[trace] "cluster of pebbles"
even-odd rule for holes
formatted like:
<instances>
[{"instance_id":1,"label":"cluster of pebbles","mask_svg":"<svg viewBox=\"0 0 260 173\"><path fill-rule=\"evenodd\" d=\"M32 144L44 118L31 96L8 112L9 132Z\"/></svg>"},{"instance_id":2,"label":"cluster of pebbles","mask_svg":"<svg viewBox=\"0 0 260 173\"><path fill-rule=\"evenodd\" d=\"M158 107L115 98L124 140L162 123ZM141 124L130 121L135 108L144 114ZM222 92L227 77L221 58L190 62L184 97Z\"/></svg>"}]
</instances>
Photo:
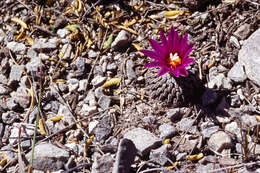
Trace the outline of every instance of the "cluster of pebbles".
<instances>
[{"instance_id":1,"label":"cluster of pebbles","mask_svg":"<svg viewBox=\"0 0 260 173\"><path fill-rule=\"evenodd\" d=\"M138 22L131 27L139 33L135 35L124 29L106 30L116 35L109 49L101 50L98 32L105 29L100 24L91 22L91 13L97 13L91 4L96 2L85 1L85 11L80 17L89 19L77 23L82 30L87 25L91 25L92 44L79 52L79 42L84 42L84 37L78 42L71 38L72 31L66 27L76 15L63 17L63 10L73 2L65 1L54 2L48 5L35 2L7 0L0 2L0 72L0 172L18 172L25 171L31 156L35 123L38 113L45 129L45 135L42 129L37 130L34 152L33 173L52 172L89 172L93 173L151 172L207 172L211 170L217 172L260 172L259 160L260 152L259 131L260 111L260 52L259 5L256 1L234 2L229 5L223 2L212 4L205 0L201 8L199 0L185 0L182 5L185 10L191 9L191 16L169 20L156 18L150 26ZM143 65L148 62L148 58L140 55L130 44L139 42L145 50L150 48L147 38L159 39L159 35L154 33L154 29L162 27L167 26L174 26L180 34L189 33L189 41L194 42L194 49L191 56L197 61L189 68L189 77L175 78L169 74L160 77L156 76L157 69L144 69ZM177 6L172 3L147 1L146 11L140 14L142 21L153 13L159 16L166 10L176 10ZM141 4L142 2L131 0L130 2L118 1L106 4L102 0L95 3L105 9L104 5L111 9L125 10L130 18L138 13L131 8L131 4ZM24 39L17 39L21 26L14 22L13 18L23 19L32 27L31 32L25 31L34 41L31 45ZM42 25L38 26L32 23L37 17L33 11L37 6L42 12ZM104 83L115 77L121 80L120 84L104 87ZM203 157L191 160L188 156L202 153ZM48 20L54 20L53 27L47 27ZM53 117L62 116L61 120L53 121ZM16 152L21 145L21 153ZM20 141L17 139L21 130Z\"/></svg>"}]
</instances>

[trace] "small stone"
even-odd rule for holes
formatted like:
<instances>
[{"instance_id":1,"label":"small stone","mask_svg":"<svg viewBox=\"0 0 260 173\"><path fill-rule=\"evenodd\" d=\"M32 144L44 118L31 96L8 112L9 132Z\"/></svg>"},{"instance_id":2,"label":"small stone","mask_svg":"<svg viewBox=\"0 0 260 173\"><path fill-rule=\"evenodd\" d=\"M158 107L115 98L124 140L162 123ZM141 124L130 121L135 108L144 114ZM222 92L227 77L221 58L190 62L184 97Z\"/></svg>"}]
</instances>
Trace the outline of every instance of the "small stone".
<instances>
[{"instance_id":1,"label":"small stone","mask_svg":"<svg viewBox=\"0 0 260 173\"><path fill-rule=\"evenodd\" d=\"M98 105L104 110L108 109L111 103L111 98L108 96L104 96L106 95L102 96L101 96L98 101Z\"/></svg>"},{"instance_id":2,"label":"small stone","mask_svg":"<svg viewBox=\"0 0 260 173\"><path fill-rule=\"evenodd\" d=\"M211 126L213 127L209 127L202 130L201 132L204 138L209 138L211 135L219 130L219 126Z\"/></svg>"},{"instance_id":3,"label":"small stone","mask_svg":"<svg viewBox=\"0 0 260 173\"><path fill-rule=\"evenodd\" d=\"M105 83L105 82L107 78L99 75L98 75L92 79L91 83L94 87L98 87Z\"/></svg>"},{"instance_id":4,"label":"small stone","mask_svg":"<svg viewBox=\"0 0 260 173\"><path fill-rule=\"evenodd\" d=\"M96 141L100 142L101 140L101 142L108 138L112 131L111 123L111 119L109 115L107 115L102 118L100 122L96 127L93 132L95 137Z\"/></svg>"},{"instance_id":5,"label":"small stone","mask_svg":"<svg viewBox=\"0 0 260 173\"><path fill-rule=\"evenodd\" d=\"M90 106L96 106L97 104L97 103L94 91L93 90L89 90L88 94L87 95L85 100L89 103Z\"/></svg>"},{"instance_id":6,"label":"small stone","mask_svg":"<svg viewBox=\"0 0 260 173\"><path fill-rule=\"evenodd\" d=\"M239 96L240 100L244 100L245 98L245 97L241 88L240 88L238 89L237 90L237 95Z\"/></svg>"},{"instance_id":7,"label":"small stone","mask_svg":"<svg viewBox=\"0 0 260 173\"><path fill-rule=\"evenodd\" d=\"M95 59L98 55L98 53L92 50L91 49L88 53L88 58L93 59Z\"/></svg>"},{"instance_id":8,"label":"small stone","mask_svg":"<svg viewBox=\"0 0 260 173\"><path fill-rule=\"evenodd\" d=\"M219 131L217 132L212 135L211 136L208 141L208 145L211 150L216 151L221 153L224 149L230 149L232 145L232 141L229 135L222 131Z\"/></svg>"},{"instance_id":9,"label":"small stone","mask_svg":"<svg viewBox=\"0 0 260 173\"><path fill-rule=\"evenodd\" d=\"M26 64L26 69L28 73L33 74L32 77L33 75L35 79L40 78L40 67L41 63L39 62L41 62L39 57L34 57L36 58L31 59L31 61Z\"/></svg>"},{"instance_id":10,"label":"small stone","mask_svg":"<svg viewBox=\"0 0 260 173\"><path fill-rule=\"evenodd\" d=\"M24 107L24 109L29 107L31 99L29 98L31 97L29 93L27 92L25 88L21 87L19 87L16 92L11 92L11 94L10 94L12 98L14 98L16 103L18 103L23 109Z\"/></svg>"},{"instance_id":11,"label":"small stone","mask_svg":"<svg viewBox=\"0 0 260 173\"><path fill-rule=\"evenodd\" d=\"M14 114L16 113L9 111L2 114L2 122L6 124L12 124L17 120L19 120L19 118L18 114Z\"/></svg>"},{"instance_id":12,"label":"small stone","mask_svg":"<svg viewBox=\"0 0 260 173\"><path fill-rule=\"evenodd\" d=\"M245 67L245 72L248 78L258 85L260 86L260 67L259 69L260 63L260 50L258 45L260 45L260 29L258 29L245 41L242 47L239 52L238 57L238 61L241 65Z\"/></svg>"},{"instance_id":13,"label":"small stone","mask_svg":"<svg viewBox=\"0 0 260 173\"><path fill-rule=\"evenodd\" d=\"M57 31L57 35L58 33L59 37L63 38L67 37L65 36L68 35L70 32L65 28L61 29L58 29Z\"/></svg>"},{"instance_id":14,"label":"small stone","mask_svg":"<svg viewBox=\"0 0 260 173\"><path fill-rule=\"evenodd\" d=\"M232 81L237 82L243 82L245 81L247 77L245 73L242 65L238 62L230 69L230 70L227 75Z\"/></svg>"},{"instance_id":15,"label":"small stone","mask_svg":"<svg viewBox=\"0 0 260 173\"><path fill-rule=\"evenodd\" d=\"M255 116L250 116L252 115L244 114L246 115L242 115L241 118L242 124L248 126L245 128L252 127L253 127L257 125L258 123L258 122Z\"/></svg>"},{"instance_id":16,"label":"small stone","mask_svg":"<svg viewBox=\"0 0 260 173\"><path fill-rule=\"evenodd\" d=\"M124 138L126 138L132 141L135 145L138 151L138 154L142 156L143 156L149 153L151 149L153 149L157 147L161 144L161 140L157 137L148 131L144 129L140 128L134 128L136 129L129 130L124 136Z\"/></svg>"},{"instance_id":17,"label":"small stone","mask_svg":"<svg viewBox=\"0 0 260 173\"><path fill-rule=\"evenodd\" d=\"M115 63L111 63L107 65L107 70L109 71L116 72L117 70L117 65Z\"/></svg>"},{"instance_id":18,"label":"small stone","mask_svg":"<svg viewBox=\"0 0 260 173\"><path fill-rule=\"evenodd\" d=\"M232 88L231 81L229 78L225 77L226 76L222 73L220 74L219 74L210 79L210 83L209 81L208 86L211 90L212 89L216 87L218 89L222 88L226 89L230 89Z\"/></svg>"},{"instance_id":19,"label":"small stone","mask_svg":"<svg viewBox=\"0 0 260 173\"><path fill-rule=\"evenodd\" d=\"M33 48L36 52L40 53L40 52L44 53L53 51L53 50L57 49L58 45L58 41L60 41L56 38L52 38L48 40L44 38L39 38L41 39L37 39L32 46L32 50Z\"/></svg>"},{"instance_id":20,"label":"small stone","mask_svg":"<svg viewBox=\"0 0 260 173\"><path fill-rule=\"evenodd\" d=\"M225 126L225 131L230 132L228 133L234 134L237 138L239 142L243 142L242 141L241 131L236 122L232 122L228 124Z\"/></svg>"},{"instance_id":21,"label":"small stone","mask_svg":"<svg viewBox=\"0 0 260 173\"><path fill-rule=\"evenodd\" d=\"M19 82L22 76L23 71L22 71L21 67L20 67L16 65L12 65L11 68L11 72L10 72L8 84L9 86L16 82L16 83Z\"/></svg>"},{"instance_id":22,"label":"small stone","mask_svg":"<svg viewBox=\"0 0 260 173\"><path fill-rule=\"evenodd\" d=\"M250 33L250 24L244 24L240 26L234 33L234 35L240 39L242 39L243 40L247 38Z\"/></svg>"},{"instance_id":23,"label":"small stone","mask_svg":"<svg viewBox=\"0 0 260 173\"><path fill-rule=\"evenodd\" d=\"M7 98L6 101L6 105L9 110L14 110L14 111L18 108L18 104L16 103L14 98Z\"/></svg>"},{"instance_id":24,"label":"small stone","mask_svg":"<svg viewBox=\"0 0 260 173\"><path fill-rule=\"evenodd\" d=\"M196 126L192 126L192 125L194 122L194 120L188 118L184 118L179 122L177 123L177 127L179 130L184 132L185 130L185 132L188 131L190 133L195 134L197 132L197 128Z\"/></svg>"},{"instance_id":25,"label":"small stone","mask_svg":"<svg viewBox=\"0 0 260 173\"><path fill-rule=\"evenodd\" d=\"M67 80L68 88L70 93L75 92L78 88L79 84L79 80L75 78L70 78L72 79Z\"/></svg>"},{"instance_id":26,"label":"small stone","mask_svg":"<svg viewBox=\"0 0 260 173\"><path fill-rule=\"evenodd\" d=\"M2 42L6 36L5 32L1 29L0 30L0 42Z\"/></svg>"},{"instance_id":27,"label":"small stone","mask_svg":"<svg viewBox=\"0 0 260 173\"><path fill-rule=\"evenodd\" d=\"M128 32L124 30L121 30L115 39L112 43L111 47L115 50L121 50L121 52L123 48L124 49L129 45L130 39L129 41L130 37L130 36Z\"/></svg>"},{"instance_id":28,"label":"small stone","mask_svg":"<svg viewBox=\"0 0 260 173\"><path fill-rule=\"evenodd\" d=\"M7 79L5 75L1 74L0 75L0 80L2 84L7 85L8 80Z\"/></svg>"},{"instance_id":29,"label":"small stone","mask_svg":"<svg viewBox=\"0 0 260 173\"><path fill-rule=\"evenodd\" d=\"M217 94L214 90L207 88L203 94L202 97L202 104L203 106L207 106L215 102L217 98Z\"/></svg>"},{"instance_id":30,"label":"small stone","mask_svg":"<svg viewBox=\"0 0 260 173\"><path fill-rule=\"evenodd\" d=\"M68 43L69 44L64 44L61 50L61 54L60 58L66 60L67 60L71 59L72 45Z\"/></svg>"},{"instance_id":31,"label":"small stone","mask_svg":"<svg viewBox=\"0 0 260 173\"><path fill-rule=\"evenodd\" d=\"M57 146L50 143L41 143L37 145L36 145L34 149L34 158L33 162L34 164L33 166L35 169L44 170L56 171L63 168L65 163L66 163L70 156L69 152L64 149L58 148ZM29 152L26 156L26 157L28 160L31 156L31 152Z\"/></svg>"},{"instance_id":32,"label":"small stone","mask_svg":"<svg viewBox=\"0 0 260 173\"><path fill-rule=\"evenodd\" d=\"M84 73L86 68L85 63L85 59L81 57L79 57L70 65L75 66L73 67L77 70L75 70L76 76L82 76Z\"/></svg>"},{"instance_id":33,"label":"small stone","mask_svg":"<svg viewBox=\"0 0 260 173\"><path fill-rule=\"evenodd\" d=\"M130 168L132 164L134 161L135 157L137 153L137 150L134 144L131 140L124 138L120 141L118 148L118 150L116 156L116 160L114 164L113 171L113 173L128 173L130 172Z\"/></svg>"},{"instance_id":34,"label":"small stone","mask_svg":"<svg viewBox=\"0 0 260 173\"><path fill-rule=\"evenodd\" d=\"M176 161L178 161L186 159L187 153L178 153L176 156Z\"/></svg>"},{"instance_id":35,"label":"small stone","mask_svg":"<svg viewBox=\"0 0 260 173\"><path fill-rule=\"evenodd\" d=\"M171 119L173 121L179 118L180 116L180 108L175 108L173 109L169 109L167 113L167 118Z\"/></svg>"},{"instance_id":36,"label":"small stone","mask_svg":"<svg viewBox=\"0 0 260 173\"><path fill-rule=\"evenodd\" d=\"M94 154L94 163L92 164L92 168L91 173L112 173L113 165L114 162L112 156L108 153L106 154L101 156L96 154L95 156Z\"/></svg>"},{"instance_id":37,"label":"small stone","mask_svg":"<svg viewBox=\"0 0 260 173\"><path fill-rule=\"evenodd\" d=\"M151 123L153 124L155 121L155 117L151 115L147 116L145 116L142 120L146 123L148 124Z\"/></svg>"},{"instance_id":38,"label":"small stone","mask_svg":"<svg viewBox=\"0 0 260 173\"><path fill-rule=\"evenodd\" d=\"M87 87L88 81L87 79L84 79L79 81L79 85L78 92L81 92L86 91Z\"/></svg>"},{"instance_id":39,"label":"small stone","mask_svg":"<svg viewBox=\"0 0 260 173\"><path fill-rule=\"evenodd\" d=\"M101 98L101 96L105 96L104 95L103 91L101 87L99 87L95 89L95 95L97 99Z\"/></svg>"},{"instance_id":40,"label":"small stone","mask_svg":"<svg viewBox=\"0 0 260 173\"><path fill-rule=\"evenodd\" d=\"M176 134L177 131L175 127L168 124L163 124L159 126L160 138L163 140L167 138L169 138L173 136L175 134Z\"/></svg>"},{"instance_id":41,"label":"small stone","mask_svg":"<svg viewBox=\"0 0 260 173\"><path fill-rule=\"evenodd\" d=\"M66 93L68 92L69 88L67 84L65 83L58 83L58 88L59 88L61 92Z\"/></svg>"},{"instance_id":42,"label":"small stone","mask_svg":"<svg viewBox=\"0 0 260 173\"><path fill-rule=\"evenodd\" d=\"M238 107L242 104L241 103L239 95L232 95L231 97L231 101L230 105L233 107Z\"/></svg>"},{"instance_id":43,"label":"small stone","mask_svg":"<svg viewBox=\"0 0 260 173\"><path fill-rule=\"evenodd\" d=\"M240 44L237 38L233 36L230 36L230 40L229 40L231 44L232 44L237 48L239 49L240 48Z\"/></svg>"},{"instance_id":44,"label":"small stone","mask_svg":"<svg viewBox=\"0 0 260 173\"><path fill-rule=\"evenodd\" d=\"M218 160L219 164L225 166L232 166L237 164L236 160L232 158L228 157L220 157Z\"/></svg>"},{"instance_id":45,"label":"small stone","mask_svg":"<svg viewBox=\"0 0 260 173\"><path fill-rule=\"evenodd\" d=\"M100 122L96 120L92 120L94 121L89 122L88 129L89 134L92 134L93 131L98 124Z\"/></svg>"},{"instance_id":46,"label":"small stone","mask_svg":"<svg viewBox=\"0 0 260 173\"><path fill-rule=\"evenodd\" d=\"M97 106L92 106L85 104L81 107L83 108L80 110L80 114L84 116L87 116L93 114L97 112Z\"/></svg>"},{"instance_id":47,"label":"small stone","mask_svg":"<svg viewBox=\"0 0 260 173\"><path fill-rule=\"evenodd\" d=\"M38 56L38 53L35 51L33 50L35 49L29 48L27 52L27 57L31 59L32 59Z\"/></svg>"},{"instance_id":48,"label":"small stone","mask_svg":"<svg viewBox=\"0 0 260 173\"><path fill-rule=\"evenodd\" d=\"M17 54L19 54L24 55L25 53L26 46L22 43L20 43L12 41L13 42L8 42L7 44L7 48L11 50L13 52Z\"/></svg>"},{"instance_id":49,"label":"small stone","mask_svg":"<svg viewBox=\"0 0 260 173\"><path fill-rule=\"evenodd\" d=\"M9 137L9 141L11 145L16 145L18 143L19 129L21 128L23 129L21 133L21 138L27 138L31 139L33 137L34 131L34 124L30 124L18 123L13 123L12 126L11 133Z\"/></svg>"},{"instance_id":50,"label":"small stone","mask_svg":"<svg viewBox=\"0 0 260 173\"><path fill-rule=\"evenodd\" d=\"M7 88L0 84L0 95L5 95L9 93L9 90Z\"/></svg>"},{"instance_id":51,"label":"small stone","mask_svg":"<svg viewBox=\"0 0 260 173\"><path fill-rule=\"evenodd\" d=\"M60 105L59 108L58 113L56 114L61 115L64 117L62 118L63 122L64 122L69 125L73 124L74 122L73 116L71 112L70 111L67 106L63 105Z\"/></svg>"},{"instance_id":52,"label":"small stone","mask_svg":"<svg viewBox=\"0 0 260 173\"><path fill-rule=\"evenodd\" d=\"M137 77L136 73L134 69L134 64L133 60L129 59L126 64L126 70L127 76L130 81L136 79Z\"/></svg>"},{"instance_id":53,"label":"small stone","mask_svg":"<svg viewBox=\"0 0 260 173\"><path fill-rule=\"evenodd\" d=\"M170 158L170 154L168 150L168 145L162 145L161 147L157 149L151 150L149 157L149 159L156 163L161 164L159 165L163 166L167 163Z\"/></svg>"}]
</instances>

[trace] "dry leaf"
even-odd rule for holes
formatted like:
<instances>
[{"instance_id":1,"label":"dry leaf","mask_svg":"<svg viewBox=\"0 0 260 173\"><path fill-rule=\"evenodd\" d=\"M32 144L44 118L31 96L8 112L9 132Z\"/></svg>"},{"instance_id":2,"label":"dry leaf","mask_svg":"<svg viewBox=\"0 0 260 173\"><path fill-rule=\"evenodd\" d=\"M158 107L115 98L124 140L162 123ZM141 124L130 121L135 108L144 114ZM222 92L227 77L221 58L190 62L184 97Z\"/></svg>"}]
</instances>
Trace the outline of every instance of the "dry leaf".
<instances>
[{"instance_id":1,"label":"dry leaf","mask_svg":"<svg viewBox=\"0 0 260 173\"><path fill-rule=\"evenodd\" d=\"M5 158L0 161L0 166L4 167L4 166L7 162L8 160Z\"/></svg>"},{"instance_id":2,"label":"dry leaf","mask_svg":"<svg viewBox=\"0 0 260 173\"><path fill-rule=\"evenodd\" d=\"M20 19L18 18L13 18L10 20L21 25L24 29L28 29L28 28L27 24Z\"/></svg>"},{"instance_id":3,"label":"dry leaf","mask_svg":"<svg viewBox=\"0 0 260 173\"><path fill-rule=\"evenodd\" d=\"M260 115L257 115L256 118L260 123Z\"/></svg>"},{"instance_id":4,"label":"dry leaf","mask_svg":"<svg viewBox=\"0 0 260 173\"><path fill-rule=\"evenodd\" d=\"M105 88L119 84L121 80L120 78L113 78L105 82L102 86L102 88Z\"/></svg>"},{"instance_id":5,"label":"dry leaf","mask_svg":"<svg viewBox=\"0 0 260 173\"><path fill-rule=\"evenodd\" d=\"M198 153L200 154L191 155L187 156L187 159L193 161L198 160L204 157L203 153Z\"/></svg>"},{"instance_id":6,"label":"dry leaf","mask_svg":"<svg viewBox=\"0 0 260 173\"><path fill-rule=\"evenodd\" d=\"M43 121L41 118L39 121L39 128L41 133L45 136L47 136L47 134L44 127Z\"/></svg>"},{"instance_id":7,"label":"dry leaf","mask_svg":"<svg viewBox=\"0 0 260 173\"><path fill-rule=\"evenodd\" d=\"M183 10L171 10L173 11L168 11L164 13L164 16L169 19L173 19L179 16L180 15L182 15L186 12Z\"/></svg>"},{"instance_id":8,"label":"dry leaf","mask_svg":"<svg viewBox=\"0 0 260 173\"><path fill-rule=\"evenodd\" d=\"M58 115L49 119L54 122L60 121L63 117L62 115Z\"/></svg>"},{"instance_id":9,"label":"dry leaf","mask_svg":"<svg viewBox=\"0 0 260 173\"><path fill-rule=\"evenodd\" d=\"M163 143L164 144L170 144L170 139L168 138L164 140Z\"/></svg>"},{"instance_id":10,"label":"dry leaf","mask_svg":"<svg viewBox=\"0 0 260 173\"><path fill-rule=\"evenodd\" d=\"M167 169L170 170L174 169L175 167L179 165L179 162L174 162L174 164L172 166L168 166Z\"/></svg>"}]
</instances>

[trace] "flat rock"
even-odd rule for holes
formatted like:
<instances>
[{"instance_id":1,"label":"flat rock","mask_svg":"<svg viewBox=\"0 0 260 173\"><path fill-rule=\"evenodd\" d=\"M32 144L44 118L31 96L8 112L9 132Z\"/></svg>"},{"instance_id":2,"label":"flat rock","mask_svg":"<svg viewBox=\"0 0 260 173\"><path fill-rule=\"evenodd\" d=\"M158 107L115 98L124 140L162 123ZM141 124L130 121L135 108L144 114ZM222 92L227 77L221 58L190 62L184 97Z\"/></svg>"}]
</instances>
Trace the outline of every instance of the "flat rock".
<instances>
[{"instance_id":1,"label":"flat rock","mask_svg":"<svg viewBox=\"0 0 260 173\"><path fill-rule=\"evenodd\" d=\"M245 81L247 77L244 70L242 65L238 62L230 69L230 70L227 75L232 81L237 82L241 82Z\"/></svg>"},{"instance_id":2,"label":"flat rock","mask_svg":"<svg viewBox=\"0 0 260 173\"><path fill-rule=\"evenodd\" d=\"M150 132L144 129L140 128L134 128L136 129L129 130L129 131L125 133L124 138L126 138L132 141L135 145L138 151L138 154L142 156L143 156L149 153L151 149L153 149L160 145L161 144L161 140L156 136Z\"/></svg>"},{"instance_id":3,"label":"flat rock","mask_svg":"<svg viewBox=\"0 0 260 173\"><path fill-rule=\"evenodd\" d=\"M118 34L114 41L112 42L111 46L114 50L118 50L122 51L122 49L125 49L128 45L130 41L130 36L128 32L124 30L121 30Z\"/></svg>"},{"instance_id":4,"label":"flat rock","mask_svg":"<svg viewBox=\"0 0 260 173\"><path fill-rule=\"evenodd\" d=\"M7 48L8 48L15 53L22 54L22 56L25 52L26 46L22 43L20 43L12 41L12 42L7 43Z\"/></svg>"},{"instance_id":5,"label":"flat rock","mask_svg":"<svg viewBox=\"0 0 260 173\"><path fill-rule=\"evenodd\" d=\"M245 72L249 79L256 83L256 84L260 86L260 67L259 69L260 63L260 46L259 48L260 42L260 29L259 29L253 33L244 43L240 51L239 50L238 59L239 63L245 67Z\"/></svg>"},{"instance_id":6,"label":"flat rock","mask_svg":"<svg viewBox=\"0 0 260 173\"><path fill-rule=\"evenodd\" d=\"M175 134L176 134L177 131L175 127L171 125L167 124L163 124L159 126L160 137L161 139L165 139L171 137Z\"/></svg>"},{"instance_id":7,"label":"flat rock","mask_svg":"<svg viewBox=\"0 0 260 173\"><path fill-rule=\"evenodd\" d=\"M161 164L159 165L163 166L167 163L170 158L170 154L168 150L169 146L165 144L166 145L163 145L157 149L151 150L149 157L149 159L156 163Z\"/></svg>"},{"instance_id":8,"label":"flat rock","mask_svg":"<svg viewBox=\"0 0 260 173\"><path fill-rule=\"evenodd\" d=\"M42 143L35 146L34 155L33 168L46 171L48 170L52 171L56 171L64 167L65 162L66 163L70 156L69 152L54 145L50 143ZM26 157L28 160L31 156L31 152L29 152L26 156Z\"/></svg>"},{"instance_id":9,"label":"flat rock","mask_svg":"<svg viewBox=\"0 0 260 173\"><path fill-rule=\"evenodd\" d=\"M242 25L238 28L237 29L234 33L234 35L240 39L244 40L245 39L247 38L250 33L250 24L245 23L245 24Z\"/></svg>"},{"instance_id":10,"label":"flat rock","mask_svg":"<svg viewBox=\"0 0 260 173\"><path fill-rule=\"evenodd\" d=\"M91 173L112 173L113 166L114 160L113 162L113 157L108 153L104 155L101 155L103 156L97 154L95 155L94 156L94 161L92 165L92 168Z\"/></svg>"},{"instance_id":11,"label":"flat rock","mask_svg":"<svg viewBox=\"0 0 260 173\"><path fill-rule=\"evenodd\" d=\"M20 67L16 65L12 65L11 68L11 72L10 72L8 84L9 86L12 85L13 82L19 82L22 76L23 71L22 71L21 67Z\"/></svg>"},{"instance_id":12,"label":"flat rock","mask_svg":"<svg viewBox=\"0 0 260 173\"><path fill-rule=\"evenodd\" d=\"M107 116L104 116L94 129L93 132L96 141L101 142L108 138L112 131L111 123L111 119L109 115L105 115Z\"/></svg>"},{"instance_id":13,"label":"flat rock","mask_svg":"<svg viewBox=\"0 0 260 173\"><path fill-rule=\"evenodd\" d=\"M208 141L208 144L209 148L213 150L214 151L220 152L220 153L225 149L230 149L232 145L232 141L229 135L226 133L222 131L219 131L217 132L212 135L211 136Z\"/></svg>"},{"instance_id":14,"label":"flat rock","mask_svg":"<svg viewBox=\"0 0 260 173\"><path fill-rule=\"evenodd\" d=\"M46 52L50 52L56 49L57 49L58 43L59 42L57 38L52 38L48 40L44 38L39 38L41 39L37 39L32 46L32 50L33 48L36 52L40 53L40 52L44 53Z\"/></svg>"},{"instance_id":15,"label":"flat rock","mask_svg":"<svg viewBox=\"0 0 260 173\"><path fill-rule=\"evenodd\" d=\"M189 131L187 132L194 134L197 132L197 128L196 126L192 126L192 125L194 121L193 119L188 118L184 118L179 122L177 124L177 129L178 129L183 132Z\"/></svg>"},{"instance_id":16,"label":"flat rock","mask_svg":"<svg viewBox=\"0 0 260 173\"><path fill-rule=\"evenodd\" d=\"M232 122L228 124L225 126L225 131L230 132L230 133L235 135L240 143L241 142L242 142L241 130L240 129L238 126L239 125L235 122Z\"/></svg>"}]
</instances>

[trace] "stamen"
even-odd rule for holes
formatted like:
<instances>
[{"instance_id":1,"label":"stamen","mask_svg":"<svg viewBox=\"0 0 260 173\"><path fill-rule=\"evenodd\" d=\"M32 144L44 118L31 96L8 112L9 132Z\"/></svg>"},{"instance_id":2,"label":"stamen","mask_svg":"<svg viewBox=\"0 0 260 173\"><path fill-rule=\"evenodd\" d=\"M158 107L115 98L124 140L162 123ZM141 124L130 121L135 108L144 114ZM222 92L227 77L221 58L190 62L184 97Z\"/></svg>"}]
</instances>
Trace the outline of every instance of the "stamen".
<instances>
[{"instance_id":1,"label":"stamen","mask_svg":"<svg viewBox=\"0 0 260 173\"><path fill-rule=\"evenodd\" d=\"M181 64L181 58L179 57L177 52L173 55L174 54L170 53L169 61L169 65L172 67L170 68L176 68L176 66Z\"/></svg>"}]
</instances>

